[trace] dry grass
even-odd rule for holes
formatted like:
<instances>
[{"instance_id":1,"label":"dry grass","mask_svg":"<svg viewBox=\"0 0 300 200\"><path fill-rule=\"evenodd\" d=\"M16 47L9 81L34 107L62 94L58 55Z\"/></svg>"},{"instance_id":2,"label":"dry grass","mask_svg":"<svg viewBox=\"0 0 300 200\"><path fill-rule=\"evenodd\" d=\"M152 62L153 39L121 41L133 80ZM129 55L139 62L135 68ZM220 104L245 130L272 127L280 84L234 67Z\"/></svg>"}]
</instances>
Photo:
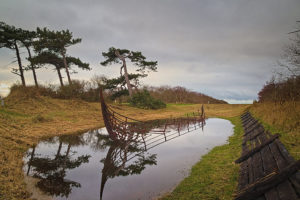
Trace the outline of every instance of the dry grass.
<instances>
[{"instance_id":1,"label":"dry grass","mask_svg":"<svg viewBox=\"0 0 300 200\"><path fill-rule=\"evenodd\" d=\"M264 127L273 133L280 133L281 136L280 139L286 147L292 156L296 159L300 159L300 102L288 102L282 105L273 103L256 103L250 108L250 112L263 123Z\"/></svg>"},{"instance_id":2,"label":"dry grass","mask_svg":"<svg viewBox=\"0 0 300 200\"><path fill-rule=\"evenodd\" d=\"M30 196L26 191L26 187L23 177L22 164L23 166L22 158L24 154L31 145L35 144L41 139L63 134L68 134L76 132L83 132L89 129L103 127L103 122L99 103L89 103L78 100L61 100L44 97L35 97L35 98L24 96L19 97L11 96L6 99L6 108L0 108L0 199L26 199ZM190 113L199 110L202 105L176 105L172 104L167 106L167 108L159 110L143 110L123 105L113 105L115 110L123 114L141 120L147 120L181 116L186 113ZM207 116L229 117L239 115L249 106L245 105L215 105L205 105Z\"/></svg>"},{"instance_id":3,"label":"dry grass","mask_svg":"<svg viewBox=\"0 0 300 200\"><path fill-rule=\"evenodd\" d=\"M83 131L92 127L99 127L104 125L101 119L100 108L99 104L88 104L84 102L72 101L60 101L43 97L37 99L7 100L6 107L5 109L0 109L0 193L0 199L22 199L29 196L26 192L23 177L22 164L22 158L24 153L32 144L36 143L42 138L69 133Z\"/></svg>"}]
</instances>

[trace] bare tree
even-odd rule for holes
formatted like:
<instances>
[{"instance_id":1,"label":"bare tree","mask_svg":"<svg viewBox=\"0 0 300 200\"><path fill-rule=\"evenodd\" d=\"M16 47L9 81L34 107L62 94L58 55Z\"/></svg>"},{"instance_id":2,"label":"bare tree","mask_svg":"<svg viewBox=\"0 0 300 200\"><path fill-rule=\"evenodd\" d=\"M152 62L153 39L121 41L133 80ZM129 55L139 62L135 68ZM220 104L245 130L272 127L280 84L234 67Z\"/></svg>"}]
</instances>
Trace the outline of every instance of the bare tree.
<instances>
[{"instance_id":1,"label":"bare tree","mask_svg":"<svg viewBox=\"0 0 300 200\"><path fill-rule=\"evenodd\" d=\"M291 77L289 76L295 77L300 75L300 30L298 30L296 31L291 32L288 34L292 34L292 35L291 39L290 37L291 43L285 46L283 50L284 52L283 57L283 61L278 62L280 66L285 70L279 74L287 77Z\"/></svg>"}]
</instances>

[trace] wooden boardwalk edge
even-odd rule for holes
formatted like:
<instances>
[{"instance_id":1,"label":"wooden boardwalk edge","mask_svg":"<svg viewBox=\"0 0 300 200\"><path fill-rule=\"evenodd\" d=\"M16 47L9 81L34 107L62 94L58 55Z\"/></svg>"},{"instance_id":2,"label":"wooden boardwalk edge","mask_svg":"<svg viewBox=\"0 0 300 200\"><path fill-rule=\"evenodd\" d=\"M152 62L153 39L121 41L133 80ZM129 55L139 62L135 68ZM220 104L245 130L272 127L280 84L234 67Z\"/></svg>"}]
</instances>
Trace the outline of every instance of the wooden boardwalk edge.
<instances>
[{"instance_id":1,"label":"wooden boardwalk edge","mask_svg":"<svg viewBox=\"0 0 300 200\"><path fill-rule=\"evenodd\" d=\"M234 162L240 163L240 173L238 189L234 197L235 200L300 200L300 160L296 161L292 158L284 146L279 139L279 134L272 135L264 129L262 126L257 120L253 118L249 112L245 112L241 117L245 134L244 135L244 140L242 144L242 156Z\"/></svg>"}]
</instances>

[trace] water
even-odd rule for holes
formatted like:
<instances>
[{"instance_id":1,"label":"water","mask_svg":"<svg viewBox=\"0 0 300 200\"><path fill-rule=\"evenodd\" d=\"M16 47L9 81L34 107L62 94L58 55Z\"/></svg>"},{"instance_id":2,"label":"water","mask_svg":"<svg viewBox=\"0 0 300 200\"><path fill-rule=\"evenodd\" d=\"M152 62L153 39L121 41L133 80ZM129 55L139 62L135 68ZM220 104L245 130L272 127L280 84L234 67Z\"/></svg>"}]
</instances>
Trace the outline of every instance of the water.
<instances>
[{"instance_id":1,"label":"water","mask_svg":"<svg viewBox=\"0 0 300 200\"><path fill-rule=\"evenodd\" d=\"M152 199L164 193L172 190L182 179L188 175L191 168L201 157L214 147L226 143L227 139L233 132L233 126L228 120L216 119L207 119L204 129L199 129L193 130L195 126L190 126L190 132L187 132L187 126L180 131L180 136L175 127L169 127L167 135L167 143L163 134L153 134L145 139L146 145L140 137L138 142L132 138L121 141L112 141L108 136L105 128L88 132L80 135L76 135L56 137L40 142L37 146L29 150L24 158L25 163L24 172L29 176L38 178L37 187L55 199L92 199L99 200L101 195L103 200L115 199Z\"/></svg>"}]
</instances>

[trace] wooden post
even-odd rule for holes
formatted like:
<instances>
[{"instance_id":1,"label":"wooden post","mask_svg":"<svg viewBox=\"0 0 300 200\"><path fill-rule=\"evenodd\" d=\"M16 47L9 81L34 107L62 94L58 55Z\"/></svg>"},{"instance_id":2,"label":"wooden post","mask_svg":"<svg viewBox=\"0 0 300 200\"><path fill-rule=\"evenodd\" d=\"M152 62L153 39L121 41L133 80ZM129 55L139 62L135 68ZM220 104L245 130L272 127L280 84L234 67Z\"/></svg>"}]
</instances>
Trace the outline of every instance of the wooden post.
<instances>
[{"instance_id":1,"label":"wooden post","mask_svg":"<svg viewBox=\"0 0 300 200\"><path fill-rule=\"evenodd\" d=\"M142 138L144 143L145 149L146 152L147 150L147 148L146 143L144 139L144 135L143 137L144 134L142 134Z\"/></svg>"},{"instance_id":2,"label":"wooden post","mask_svg":"<svg viewBox=\"0 0 300 200\"><path fill-rule=\"evenodd\" d=\"M193 118L194 116L193 120L194 126L196 131L196 119L194 111L193 113Z\"/></svg>"},{"instance_id":3,"label":"wooden post","mask_svg":"<svg viewBox=\"0 0 300 200\"><path fill-rule=\"evenodd\" d=\"M166 133L167 124L168 123L165 124L164 133L165 141L167 141L165 131Z\"/></svg>"},{"instance_id":4,"label":"wooden post","mask_svg":"<svg viewBox=\"0 0 300 200\"><path fill-rule=\"evenodd\" d=\"M180 137L180 129L181 121L179 121L178 126L178 131Z\"/></svg>"}]
</instances>

